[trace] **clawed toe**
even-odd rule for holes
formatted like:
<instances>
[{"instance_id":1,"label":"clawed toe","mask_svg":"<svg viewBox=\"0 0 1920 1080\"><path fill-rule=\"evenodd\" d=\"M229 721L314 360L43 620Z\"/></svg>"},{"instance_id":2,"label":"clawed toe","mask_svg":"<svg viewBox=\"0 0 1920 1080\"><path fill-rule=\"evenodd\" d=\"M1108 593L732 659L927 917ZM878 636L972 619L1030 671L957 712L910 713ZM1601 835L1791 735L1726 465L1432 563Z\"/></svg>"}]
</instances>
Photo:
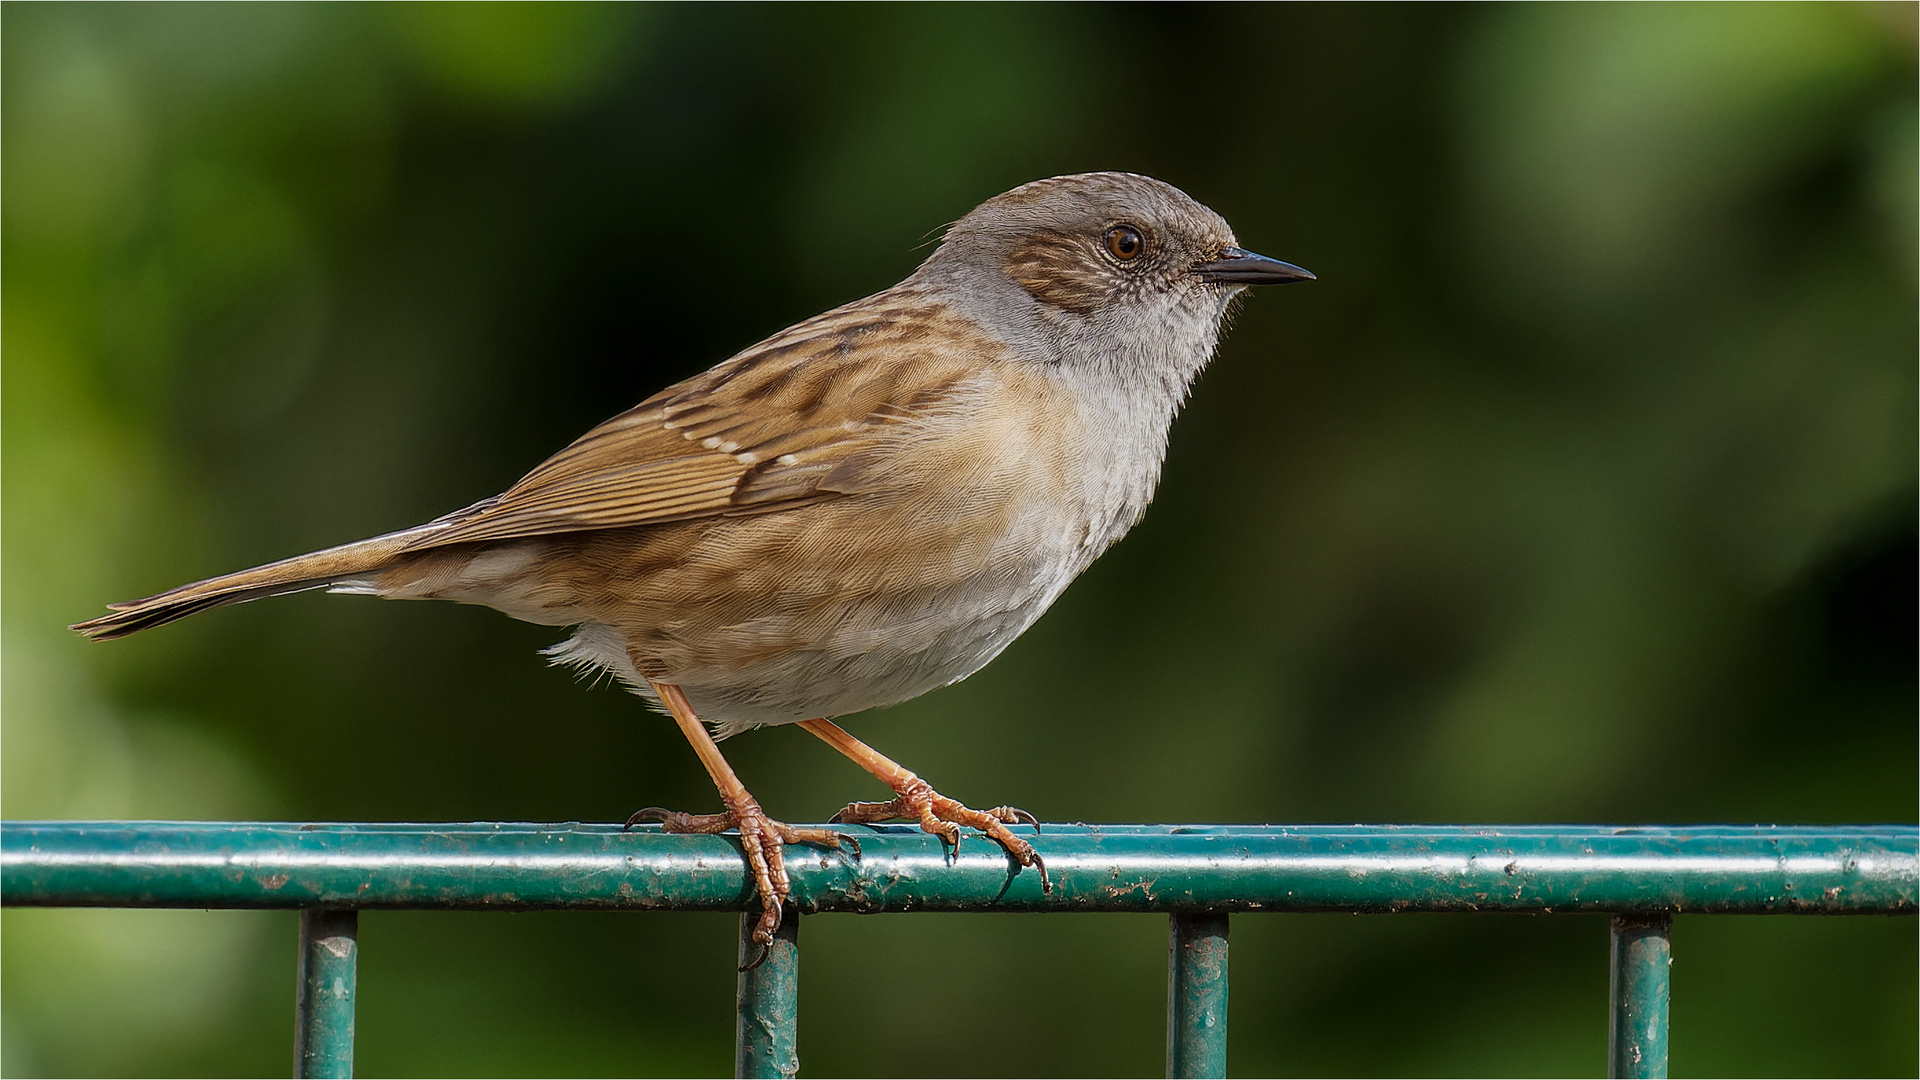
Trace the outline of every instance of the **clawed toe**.
<instances>
[{"instance_id":1,"label":"clawed toe","mask_svg":"<svg viewBox=\"0 0 1920 1080\"><path fill-rule=\"evenodd\" d=\"M802 722L800 726L853 760L896 792L896 798L886 803L851 803L833 816L832 823L868 823L899 818L915 819L924 831L939 837L948 848L951 858L957 858L962 826L975 829L998 843L1018 867L1034 866L1040 874L1043 893L1053 889L1045 865L1030 843L1010 833L1008 824L1031 824L1038 833L1039 823L1031 814L1005 805L984 813L937 794L926 781L855 738L824 717Z\"/></svg>"},{"instance_id":2,"label":"clawed toe","mask_svg":"<svg viewBox=\"0 0 1920 1080\"><path fill-rule=\"evenodd\" d=\"M758 948L758 952L754 959L736 969L740 973L750 971L758 967L766 961L770 954L770 943L760 943L759 938L759 930L756 929L754 940Z\"/></svg>"},{"instance_id":3,"label":"clawed toe","mask_svg":"<svg viewBox=\"0 0 1920 1080\"><path fill-rule=\"evenodd\" d=\"M636 825L647 822L666 822L677 816L682 817L686 815L660 807L646 807L634 812L622 825L622 831L629 831Z\"/></svg>"},{"instance_id":4,"label":"clawed toe","mask_svg":"<svg viewBox=\"0 0 1920 1080\"><path fill-rule=\"evenodd\" d=\"M669 810L659 807L647 807L635 812L627 819L622 828L626 831L643 822L660 822L665 832L672 833L708 834L721 832L736 827L737 819L732 813L698 815Z\"/></svg>"},{"instance_id":5,"label":"clawed toe","mask_svg":"<svg viewBox=\"0 0 1920 1080\"><path fill-rule=\"evenodd\" d=\"M848 833L828 829L797 827L778 822L771 822L783 844L808 844L821 847L829 847L842 851L850 850L857 858L862 852L858 838Z\"/></svg>"},{"instance_id":6,"label":"clawed toe","mask_svg":"<svg viewBox=\"0 0 1920 1080\"><path fill-rule=\"evenodd\" d=\"M978 811L938 794L924 780L911 777L899 785L897 798L888 802L854 802L832 816L829 823L868 823L905 818L917 821L922 830L939 838L947 849L949 861L957 860L964 828L972 828L1000 845L1017 866L1032 866L1039 872L1044 893L1053 889L1043 860L1030 843L1012 834L1006 827L1012 824L1031 824L1038 832L1039 822L1028 812L1004 805L989 811Z\"/></svg>"},{"instance_id":7,"label":"clawed toe","mask_svg":"<svg viewBox=\"0 0 1920 1080\"><path fill-rule=\"evenodd\" d=\"M728 801L728 810L719 814L696 815L654 807L643 808L629 817L623 826L623 831L643 822L659 821L667 833L711 834L737 828L752 882L762 902L762 910L751 939L760 946L759 956L739 970L746 971L764 962L781 921L784 902L792 890L784 864L784 846L791 844L807 844L851 852L857 859L862 850L856 837L830 829L798 827L770 819L750 797Z\"/></svg>"},{"instance_id":8,"label":"clawed toe","mask_svg":"<svg viewBox=\"0 0 1920 1080\"><path fill-rule=\"evenodd\" d=\"M1041 829L1040 822L1031 814L1023 809L1007 806L1001 806L987 812L1005 824L1025 824L1033 827L1038 834Z\"/></svg>"},{"instance_id":9,"label":"clawed toe","mask_svg":"<svg viewBox=\"0 0 1920 1080\"><path fill-rule=\"evenodd\" d=\"M833 814L828 820L828 824L865 824L916 816L901 798L886 802L853 802Z\"/></svg>"}]
</instances>

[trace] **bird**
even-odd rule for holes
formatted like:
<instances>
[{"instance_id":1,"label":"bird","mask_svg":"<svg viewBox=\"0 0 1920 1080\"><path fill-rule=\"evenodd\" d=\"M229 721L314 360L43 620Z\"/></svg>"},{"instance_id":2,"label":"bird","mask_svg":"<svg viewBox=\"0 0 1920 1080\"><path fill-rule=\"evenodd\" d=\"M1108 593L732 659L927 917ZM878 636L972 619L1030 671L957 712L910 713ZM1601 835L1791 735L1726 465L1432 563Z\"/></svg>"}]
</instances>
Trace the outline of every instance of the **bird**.
<instances>
[{"instance_id":1,"label":"bird","mask_svg":"<svg viewBox=\"0 0 1920 1080\"><path fill-rule=\"evenodd\" d=\"M1035 180L987 200L948 227L932 253L900 284L793 325L589 430L499 494L420 525L126 601L71 628L93 639L115 639L224 605L312 589L483 605L531 623L572 629L547 655L553 663L611 676L671 717L710 775L724 809L703 815L649 807L629 818L683 833L736 832L761 910L751 935L766 956L790 892L783 847L798 843L859 853L851 834L771 819L722 756L717 741L761 726L797 723L892 788L891 801L849 803L827 825L910 819L957 854L963 827L985 835L1052 889L1042 855L1008 826L1039 823L1015 807L972 810L838 727L834 718L906 701L974 674L1034 623L1078 575L1140 520L1157 488L1172 424L1248 286L1313 280L1308 270L1242 249L1224 218L1168 183L1131 172L1093 172Z\"/></svg>"}]
</instances>

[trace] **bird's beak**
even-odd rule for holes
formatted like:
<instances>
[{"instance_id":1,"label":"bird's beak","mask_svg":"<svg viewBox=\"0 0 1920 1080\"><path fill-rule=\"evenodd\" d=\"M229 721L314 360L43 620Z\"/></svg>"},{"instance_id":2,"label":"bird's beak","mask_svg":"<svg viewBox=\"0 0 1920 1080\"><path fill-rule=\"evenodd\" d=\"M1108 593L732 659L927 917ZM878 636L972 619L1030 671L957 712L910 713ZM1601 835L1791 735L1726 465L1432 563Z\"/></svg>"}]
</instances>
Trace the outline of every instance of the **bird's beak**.
<instances>
[{"instance_id":1,"label":"bird's beak","mask_svg":"<svg viewBox=\"0 0 1920 1080\"><path fill-rule=\"evenodd\" d=\"M1193 272L1202 279L1211 282L1248 285L1261 284L1276 284L1315 279L1315 275L1300 267L1235 247L1230 246L1223 249L1218 257L1195 265Z\"/></svg>"}]
</instances>

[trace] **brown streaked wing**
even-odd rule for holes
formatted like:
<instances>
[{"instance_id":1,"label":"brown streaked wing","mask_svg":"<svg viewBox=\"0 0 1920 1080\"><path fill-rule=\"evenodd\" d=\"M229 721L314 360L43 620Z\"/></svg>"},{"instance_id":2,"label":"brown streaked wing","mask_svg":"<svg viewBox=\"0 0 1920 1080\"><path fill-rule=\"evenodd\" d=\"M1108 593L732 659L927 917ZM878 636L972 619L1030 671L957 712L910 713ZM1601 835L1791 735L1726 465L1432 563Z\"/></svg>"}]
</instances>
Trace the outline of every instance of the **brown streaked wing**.
<instances>
[{"instance_id":1,"label":"brown streaked wing","mask_svg":"<svg viewBox=\"0 0 1920 1080\"><path fill-rule=\"evenodd\" d=\"M452 544L686 520L699 517L771 512L873 488L861 465L901 422L938 405L1002 351L969 322L920 297L889 292L837 309L791 328L701 374L677 384L593 429L543 463L503 494L443 518L410 547L416 550Z\"/></svg>"}]
</instances>

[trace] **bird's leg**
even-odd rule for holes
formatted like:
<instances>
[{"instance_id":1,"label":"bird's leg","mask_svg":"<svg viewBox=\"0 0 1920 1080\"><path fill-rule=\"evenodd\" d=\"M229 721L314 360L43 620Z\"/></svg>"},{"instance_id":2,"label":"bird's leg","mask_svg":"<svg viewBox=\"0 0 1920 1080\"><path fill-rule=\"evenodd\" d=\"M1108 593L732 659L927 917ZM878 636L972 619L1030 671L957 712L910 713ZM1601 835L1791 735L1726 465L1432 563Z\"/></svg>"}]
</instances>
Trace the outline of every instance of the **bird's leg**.
<instances>
[{"instance_id":1,"label":"bird's leg","mask_svg":"<svg viewBox=\"0 0 1920 1080\"><path fill-rule=\"evenodd\" d=\"M940 837L958 855L962 826L974 828L999 844L1018 865L1037 868L1044 892L1052 891L1044 861L1029 842L1011 833L1007 825L1021 822L1039 827L1036 819L1024 811L1004 805L988 811L977 811L936 792L925 780L858 740L827 719L815 719L799 724L895 790L896 799L880 803L854 802L831 817L833 823L864 823L903 818L917 820L922 830Z\"/></svg>"},{"instance_id":2,"label":"bird's leg","mask_svg":"<svg viewBox=\"0 0 1920 1080\"><path fill-rule=\"evenodd\" d=\"M826 829L794 827L769 818L737 777L678 685L649 681L705 767L719 792L725 811L717 814L693 815L656 808L643 809L628 819L627 826L650 820L662 821L665 831L680 833L717 833L736 827L763 909L752 939L762 946L761 957L748 967L756 966L765 957L781 921L782 903L792 890L784 866L783 845L803 843L860 851L855 838Z\"/></svg>"}]
</instances>

